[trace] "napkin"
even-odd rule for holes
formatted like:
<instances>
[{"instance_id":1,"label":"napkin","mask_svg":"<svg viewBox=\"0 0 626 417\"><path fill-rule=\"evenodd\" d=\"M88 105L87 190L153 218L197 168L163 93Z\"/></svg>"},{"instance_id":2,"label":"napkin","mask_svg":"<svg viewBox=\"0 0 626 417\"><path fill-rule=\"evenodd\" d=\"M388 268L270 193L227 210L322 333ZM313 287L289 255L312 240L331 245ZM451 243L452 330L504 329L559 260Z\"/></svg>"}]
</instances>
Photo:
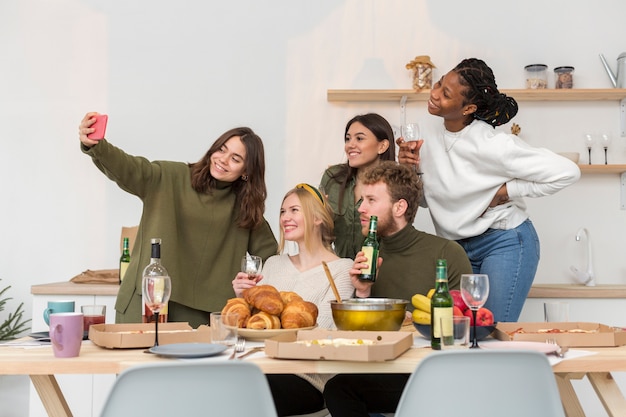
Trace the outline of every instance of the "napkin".
<instances>
[{"instance_id":1,"label":"napkin","mask_svg":"<svg viewBox=\"0 0 626 417\"><path fill-rule=\"evenodd\" d=\"M98 284L119 284L119 269L109 269L107 270L87 270L74 277L69 280L75 283Z\"/></svg>"}]
</instances>

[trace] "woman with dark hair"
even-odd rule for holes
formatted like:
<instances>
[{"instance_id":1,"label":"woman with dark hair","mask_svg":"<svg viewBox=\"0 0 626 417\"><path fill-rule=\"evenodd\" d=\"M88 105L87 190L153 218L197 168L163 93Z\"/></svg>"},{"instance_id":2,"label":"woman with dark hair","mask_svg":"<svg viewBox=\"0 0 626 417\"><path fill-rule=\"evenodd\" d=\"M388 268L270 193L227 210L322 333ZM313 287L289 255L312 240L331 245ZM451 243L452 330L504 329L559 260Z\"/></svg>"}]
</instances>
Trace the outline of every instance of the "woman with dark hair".
<instances>
[{"instance_id":1,"label":"woman with dark hair","mask_svg":"<svg viewBox=\"0 0 626 417\"><path fill-rule=\"evenodd\" d=\"M150 238L162 238L162 262L172 278L172 291L168 309L168 320L179 322L188 322L194 327L208 322L210 312L221 310L232 293L231 279L240 269L240 261L247 251L265 259L277 252L277 242L267 222L263 217L266 197L264 150L262 140L248 127L231 129L220 136L199 162L189 164L169 161L149 161L145 158L127 154L107 141L90 139L86 136L93 132L96 113L87 113L79 125L79 136L82 151L91 157L97 167L124 190L140 198L143 204L143 210L130 263L116 300L116 322L142 322L142 270L149 264L151 255Z\"/></svg>"},{"instance_id":2,"label":"woman with dark hair","mask_svg":"<svg viewBox=\"0 0 626 417\"><path fill-rule=\"evenodd\" d=\"M581 175L577 164L546 149L531 147L515 135L497 131L495 127L506 123L517 114L518 106L514 99L499 92L491 69L480 59L472 58L464 60L439 80L432 89L428 103L429 113L442 118L444 123L431 131L423 131L424 140L413 142L399 141L399 162L416 166L423 174L424 198L438 235L459 242L465 250L472 264L474 272L488 274L490 283L490 294L485 306L493 312L496 321L517 321L535 275L539 259L539 240L528 214L523 198L550 195L576 182Z\"/></svg>"},{"instance_id":3,"label":"woman with dark hair","mask_svg":"<svg viewBox=\"0 0 626 417\"><path fill-rule=\"evenodd\" d=\"M359 174L364 168L375 165L382 160L395 160L395 147L393 129L385 118L375 113L354 116L346 125L344 137L347 162L329 167L323 175L320 184L324 192L328 197L331 206L335 214L335 251L339 257L354 259L355 255L360 251L364 237L361 231L358 209L358 203L361 197L359 181Z\"/></svg>"}]
</instances>

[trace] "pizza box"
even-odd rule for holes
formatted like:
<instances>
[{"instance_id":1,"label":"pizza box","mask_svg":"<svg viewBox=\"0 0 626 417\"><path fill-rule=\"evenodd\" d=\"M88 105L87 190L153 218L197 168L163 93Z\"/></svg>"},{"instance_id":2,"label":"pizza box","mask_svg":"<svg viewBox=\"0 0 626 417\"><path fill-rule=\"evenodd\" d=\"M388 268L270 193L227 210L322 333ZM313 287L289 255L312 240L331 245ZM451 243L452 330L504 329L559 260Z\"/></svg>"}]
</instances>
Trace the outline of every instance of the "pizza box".
<instances>
[{"instance_id":1,"label":"pizza box","mask_svg":"<svg viewBox=\"0 0 626 417\"><path fill-rule=\"evenodd\" d=\"M108 348L146 348L154 346L155 338L155 327L154 323L127 323L125 324L101 324L91 325L89 329L89 339L95 344L101 347ZM210 331L208 326L202 325L195 330L186 322L174 322L170 323L159 323L158 328L158 337L159 345L163 345L175 343L182 343L201 342L210 343L211 339Z\"/></svg>"},{"instance_id":2,"label":"pizza box","mask_svg":"<svg viewBox=\"0 0 626 417\"><path fill-rule=\"evenodd\" d=\"M304 330L267 339L265 343L265 353L268 357L287 359L334 360L373 362L392 360L399 356L411 347L413 343L413 334L409 332L395 331L342 331L323 329L316 329L312 330ZM351 344L362 340L364 344Z\"/></svg>"},{"instance_id":3,"label":"pizza box","mask_svg":"<svg viewBox=\"0 0 626 417\"><path fill-rule=\"evenodd\" d=\"M499 322L493 335L496 339L507 341L531 341L544 342L549 339L556 341L559 345L573 347L610 347L626 345L626 331L620 328L611 327L600 323L582 322Z\"/></svg>"}]
</instances>

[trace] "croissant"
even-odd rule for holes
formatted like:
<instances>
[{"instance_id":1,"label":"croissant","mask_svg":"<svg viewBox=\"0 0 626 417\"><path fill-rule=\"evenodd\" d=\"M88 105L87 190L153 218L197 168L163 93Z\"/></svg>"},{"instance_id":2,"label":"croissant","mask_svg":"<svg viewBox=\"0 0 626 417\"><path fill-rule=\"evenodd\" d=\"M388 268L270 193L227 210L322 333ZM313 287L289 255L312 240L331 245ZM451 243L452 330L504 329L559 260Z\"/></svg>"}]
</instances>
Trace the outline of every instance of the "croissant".
<instances>
[{"instance_id":1,"label":"croissant","mask_svg":"<svg viewBox=\"0 0 626 417\"><path fill-rule=\"evenodd\" d=\"M283 328L288 329L307 327L311 327L316 324L318 313L318 308L314 303L302 300L295 300L285 305L280 317Z\"/></svg>"},{"instance_id":2,"label":"croissant","mask_svg":"<svg viewBox=\"0 0 626 417\"><path fill-rule=\"evenodd\" d=\"M257 286L244 290L243 295L244 299L252 306L264 312L274 315L280 315L283 309L284 305L279 292L275 287L268 285L257 285Z\"/></svg>"},{"instance_id":3,"label":"croissant","mask_svg":"<svg viewBox=\"0 0 626 417\"><path fill-rule=\"evenodd\" d=\"M297 300L302 300L301 296L294 292L288 291L280 291L280 295L282 300L285 305L292 301Z\"/></svg>"},{"instance_id":4,"label":"croissant","mask_svg":"<svg viewBox=\"0 0 626 417\"><path fill-rule=\"evenodd\" d=\"M237 325L241 328L245 327L251 315L251 308L249 304L242 298L230 298L227 302L221 312L222 314L233 313L238 314Z\"/></svg>"},{"instance_id":5,"label":"croissant","mask_svg":"<svg viewBox=\"0 0 626 417\"><path fill-rule=\"evenodd\" d=\"M279 316L269 314L266 312L262 311L258 313L251 316L247 323L247 329L281 329L281 324Z\"/></svg>"}]
</instances>

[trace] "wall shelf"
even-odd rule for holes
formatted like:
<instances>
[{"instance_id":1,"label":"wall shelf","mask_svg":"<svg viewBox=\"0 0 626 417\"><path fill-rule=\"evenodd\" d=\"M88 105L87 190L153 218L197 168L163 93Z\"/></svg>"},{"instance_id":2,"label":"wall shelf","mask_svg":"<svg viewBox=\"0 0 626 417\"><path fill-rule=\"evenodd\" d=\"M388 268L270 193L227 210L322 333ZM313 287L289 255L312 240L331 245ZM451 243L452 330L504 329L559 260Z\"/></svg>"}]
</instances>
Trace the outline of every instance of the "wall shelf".
<instances>
[{"instance_id":1,"label":"wall shelf","mask_svg":"<svg viewBox=\"0 0 626 417\"><path fill-rule=\"evenodd\" d=\"M626 164L607 165L591 164L593 165L585 164L578 164L582 174L620 174L626 172Z\"/></svg>"},{"instance_id":2,"label":"wall shelf","mask_svg":"<svg viewBox=\"0 0 626 417\"><path fill-rule=\"evenodd\" d=\"M621 101L626 99L626 89L502 89L501 92L511 96L520 101ZM362 102L366 101L379 102L400 102L405 96L407 102L424 101L428 101L430 94L430 90L425 90L418 92L414 90L357 90L329 89L327 92L327 101L332 102Z\"/></svg>"}]
</instances>

